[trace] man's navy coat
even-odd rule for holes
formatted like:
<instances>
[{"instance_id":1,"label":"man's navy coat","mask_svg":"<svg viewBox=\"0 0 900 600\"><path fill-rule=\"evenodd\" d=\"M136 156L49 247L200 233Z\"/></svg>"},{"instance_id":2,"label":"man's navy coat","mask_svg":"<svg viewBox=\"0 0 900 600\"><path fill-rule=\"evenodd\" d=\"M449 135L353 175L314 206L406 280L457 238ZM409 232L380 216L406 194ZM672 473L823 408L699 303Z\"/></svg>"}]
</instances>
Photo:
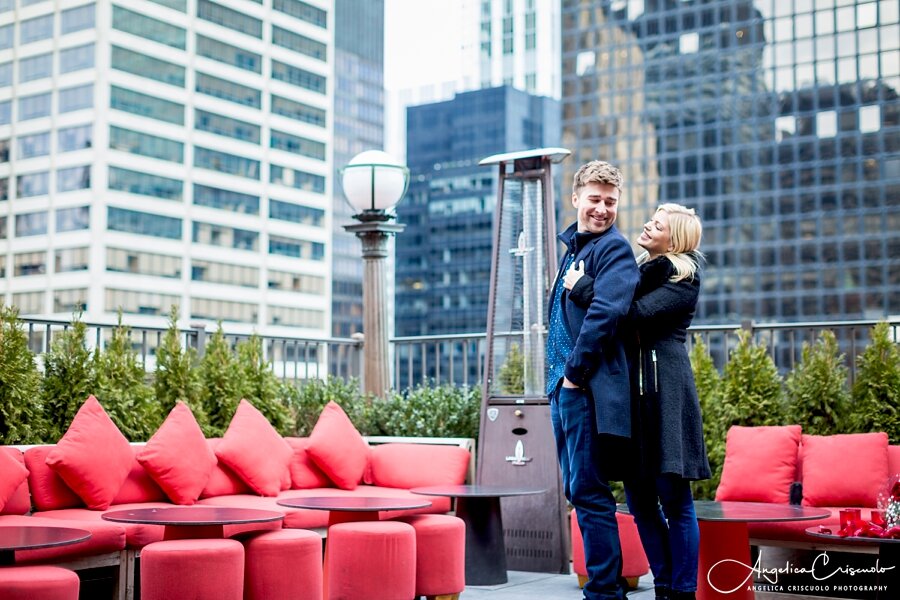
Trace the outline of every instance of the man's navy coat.
<instances>
[{"instance_id":1,"label":"man's navy coat","mask_svg":"<svg viewBox=\"0 0 900 600\"><path fill-rule=\"evenodd\" d=\"M565 377L578 386L589 389L595 405L597 433L630 438L632 433L629 371L626 359L626 351L621 338L621 326L626 320L639 277L639 273L631 246L614 226L599 234L577 233L577 222L557 236L575 256L573 265L584 260L584 272L594 278L594 297L588 309L580 307L569 299L567 290L562 294L563 319L575 346L567 361L565 369ZM563 273L559 273L550 297L554 297L556 285L562 285ZM560 272L565 262L564 255L559 266Z\"/></svg>"}]
</instances>

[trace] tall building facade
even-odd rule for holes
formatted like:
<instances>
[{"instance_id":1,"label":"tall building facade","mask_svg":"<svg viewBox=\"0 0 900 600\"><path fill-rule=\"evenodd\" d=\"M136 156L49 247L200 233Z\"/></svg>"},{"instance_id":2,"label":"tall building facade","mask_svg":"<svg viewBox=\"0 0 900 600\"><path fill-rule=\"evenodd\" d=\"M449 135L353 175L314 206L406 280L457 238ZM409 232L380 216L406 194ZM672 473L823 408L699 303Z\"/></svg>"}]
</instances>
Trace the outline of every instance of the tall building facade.
<instances>
[{"instance_id":1,"label":"tall building facade","mask_svg":"<svg viewBox=\"0 0 900 600\"><path fill-rule=\"evenodd\" d=\"M462 89L476 89L507 85L538 95L559 98L561 86L560 67L560 0L464 0L462 11L463 34L462 57Z\"/></svg>"},{"instance_id":2,"label":"tall building facade","mask_svg":"<svg viewBox=\"0 0 900 600\"><path fill-rule=\"evenodd\" d=\"M384 0L338 0L334 3L335 19L335 66L333 163L334 167L333 237L332 298L332 336L347 337L362 330L362 288L363 266L360 243L355 236L344 231L343 226L352 222L353 210L344 197L340 182L340 171L358 152L384 148Z\"/></svg>"},{"instance_id":3,"label":"tall building facade","mask_svg":"<svg viewBox=\"0 0 900 600\"><path fill-rule=\"evenodd\" d=\"M329 265L332 216L331 109L334 10L327 0L92 0L0 0L0 298L27 315L53 315L67 319L79 307L86 319L101 320L121 309L131 324L159 324L174 304L186 322L222 320L227 331L328 336L331 310Z\"/></svg>"},{"instance_id":4,"label":"tall building facade","mask_svg":"<svg viewBox=\"0 0 900 600\"><path fill-rule=\"evenodd\" d=\"M696 208L704 222L703 248L708 260L697 317L704 322L785 321L879 317L900 313L900 14L896 1L848 0L622 0L616 1L562 0L563 146L573 149L574 159L563 164L566 180L580 163L597 157L621 165L626 181L618 224L632 240L658 203L675 202Z\"/></svg>"},{"instance_id":5,"label":"tall building facade","mask_svg":"<svg viewBox=\"0 0 900 600\"><path fill-rule=\"evenodd\" d=\"M407 108L407 140L410 183L406 198L397 208L399 222L406 224L406 230L396 237L396 335L401 336L482 332L486 327L492 249L492 227L497 191L496 169L478 166L480 159L497 153L558 145L559 125L558 103L551 98L534 96L507 86L457 94L452 100Z\"/></svg>"}]
</instances>

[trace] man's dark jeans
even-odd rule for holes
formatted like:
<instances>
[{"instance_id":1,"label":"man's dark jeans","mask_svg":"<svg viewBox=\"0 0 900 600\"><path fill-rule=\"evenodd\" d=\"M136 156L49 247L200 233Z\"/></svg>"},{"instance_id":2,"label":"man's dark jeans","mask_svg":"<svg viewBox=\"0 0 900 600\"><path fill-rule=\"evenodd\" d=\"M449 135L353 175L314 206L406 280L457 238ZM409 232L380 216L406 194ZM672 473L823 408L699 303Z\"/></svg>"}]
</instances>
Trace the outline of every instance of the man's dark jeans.
<instances>
[{"instance_id":1,"label":"man's dark jeans","mask_svg":"<svg viewBox=\"0 0 900 600\"><path fill-rule=\"evenodd\" d=\"M575 508L578 521L584 540L585 559L589 579L584 588L584 597L589 600L623 600L625 596L619 581L622 567L621 550L615 513L616 506L607 477L603 473L602 465L604 460L615 460L615 457L599 457L599 440L596 430L593 401L587 390L557 387L550 397L551 417L566 497Z\"/></svg>"}]
</instances>

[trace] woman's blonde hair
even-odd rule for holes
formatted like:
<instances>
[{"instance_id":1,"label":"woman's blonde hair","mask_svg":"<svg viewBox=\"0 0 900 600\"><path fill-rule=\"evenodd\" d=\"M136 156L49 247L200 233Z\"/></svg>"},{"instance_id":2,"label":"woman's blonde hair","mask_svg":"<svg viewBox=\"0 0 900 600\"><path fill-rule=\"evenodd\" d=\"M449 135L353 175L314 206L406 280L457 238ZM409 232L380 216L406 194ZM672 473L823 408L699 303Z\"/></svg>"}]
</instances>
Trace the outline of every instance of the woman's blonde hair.
<instances>
[{"instance_id":1,"label":"woman's blonde hair","mask_svg":"<svg viewBox=\"0 0 900 600\"><path fill-rule=\"evenodd\" d=\"M702 253L698 251L702 235L702 224L694 209L688 208L678 204L666 203L659 206L656 212L665 212L669 218L668 222L670 237L671 249L663 255L670 260L675 269L675 274L669 279L672 283L688 278L692 279L699 267L699 262L702 258ZM639 263L645 262L649 256L648 252L639 256Z\"/></svg>"}]
</instances>

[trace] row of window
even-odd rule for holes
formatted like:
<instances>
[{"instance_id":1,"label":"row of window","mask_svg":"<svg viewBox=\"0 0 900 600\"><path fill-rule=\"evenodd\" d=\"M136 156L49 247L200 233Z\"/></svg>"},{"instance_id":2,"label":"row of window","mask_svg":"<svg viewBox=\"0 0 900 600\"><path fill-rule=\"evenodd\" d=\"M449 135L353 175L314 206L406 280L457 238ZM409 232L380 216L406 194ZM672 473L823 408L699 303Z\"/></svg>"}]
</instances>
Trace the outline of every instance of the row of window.
<instances>
[{"instance_id":1,"label":"row of window","mask_svg":"<svg viewBox=\"0 0 900 600\"><path fill-rule=\"evenodd\" d=\"M80 125L58 129L56 153L63 153L91 147L92 125ZM19 136L15 141L16 151L15 156L19 159L25 159L43 156L51 154L51 135L49 131ZM0 140L0 163L4 163L9 161L11 150L11 139Z\"/></svg>"},{"instance_id":2,"label":"row of window","mask_svg":"<svg viewBox=\"0 0 900 600\"><path fill-rule=\"evenodd\" d=\"M16 197L20 199L50 194L50 171L39 171L15 176ZM63 193L90 188L90 166L85 165L73 167L56 169L56 193ZM9 200L9 177L2 177L0 181L0 201Z\"/></svg>"},{"instance_id":3,"label":"row of window","mask_svg":"<svg viewBox=\"0 0 900 600\"><path fill-rule=\"evenodd\" d=\"M81 289L66 289L53 291L53 313L70 313L74 311L86 311L87 289ZM12 305L17 306L21 315L44 313L45 291L33 291L31 292L12 293Z\"/></svg>"},{"instance_id":4,"label":"row of window","mask_svg":"<svg viewBox=\"0 0 900 600\"><path fill-rule=\"evenodd\" d=\"M93 43L61 49L58 54L58 75L91 68L94 66L94 54L95 48ZM53 51L17 60L18 73L17 82L22 83L53 77ZM14 80L13 75L14 61L8 61L0 65L0 87L12 85Z\"/></svg>"},{"instance_id":5,"label":"row of window","mask_svg":"<svg viewBox=\"0 0 900 600\"><path fill-rule=\"evenodd\" d=\"M15 104L17 111L15 121L20 122L50 116L52 112L52 105L53 91L19 97ZM87 84L73 87L59 89L57 96L58 105L56 112L60 114L93 107L93 84ZM0 101L0 125L8 124L14 121L12 112L13 100Z\"/></svg>"},{"instance_id":6,"label":"row of window","mask_svg":"<svg viewBox=\"0 0 900 600\"><path fill-rule=\"evenodd\" d=\"M90 224L90 206L80 206L79 207L63 208L54 210L55 218L55 229L57 233L88 229ZM48 231L48 219L49 211L36 211L38 212L25 213L14 215L14 229L16 237L26 237L38 235L46 235ZM4 216L0 218L0 239L7 239L7 222L10 217Z\"/></svg>"},{"instance_id":7,"label":"row of window","mask_svg":"<svg viewBox=\"0 0 900 600\"><path fill-rule=\"evenodd\" d=\"M94 27L95 15L94 4L88 4L60 11L60 26L58 35L54 33L55 13L51 13L28 19L0 26L0 50L13 47L15 40L14 24L18 23L18 44L22 45L43 40Z\"/></svg>"}]
</instances>

